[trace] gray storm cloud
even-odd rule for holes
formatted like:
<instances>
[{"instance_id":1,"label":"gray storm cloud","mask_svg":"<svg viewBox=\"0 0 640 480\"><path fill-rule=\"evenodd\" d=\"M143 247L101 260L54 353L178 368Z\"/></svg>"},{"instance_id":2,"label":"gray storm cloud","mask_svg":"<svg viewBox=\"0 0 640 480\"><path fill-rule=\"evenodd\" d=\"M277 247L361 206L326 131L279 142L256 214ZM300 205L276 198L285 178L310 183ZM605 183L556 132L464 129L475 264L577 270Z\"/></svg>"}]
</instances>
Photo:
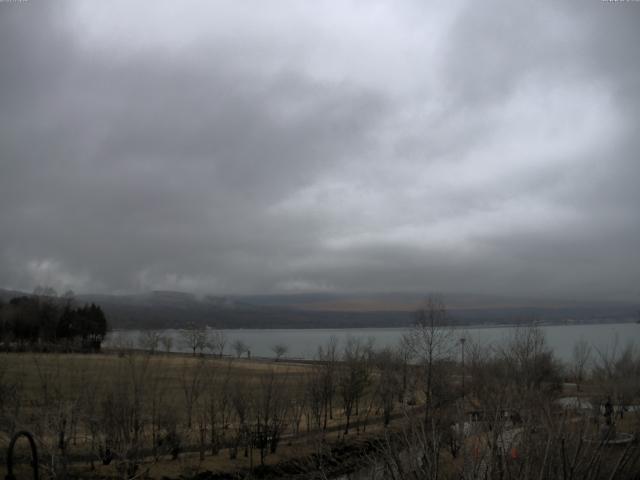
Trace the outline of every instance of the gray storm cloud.
<instances>
[{"instance_id":1,"label":"gray storm cloud","mask_svg":"<svg viewBox=\"0 0 640 480\"><path fill-rule=\"evenodd\" d=\"M448 2L446 6L422 2L244 2L38 2L0 3L0 286L29 289L40 283L85 292L132 292L157 288L216 293L307 291L441 291L637 299L640 294L639 136L640 118L640 2Z\"/></svg>"}]
</instances>

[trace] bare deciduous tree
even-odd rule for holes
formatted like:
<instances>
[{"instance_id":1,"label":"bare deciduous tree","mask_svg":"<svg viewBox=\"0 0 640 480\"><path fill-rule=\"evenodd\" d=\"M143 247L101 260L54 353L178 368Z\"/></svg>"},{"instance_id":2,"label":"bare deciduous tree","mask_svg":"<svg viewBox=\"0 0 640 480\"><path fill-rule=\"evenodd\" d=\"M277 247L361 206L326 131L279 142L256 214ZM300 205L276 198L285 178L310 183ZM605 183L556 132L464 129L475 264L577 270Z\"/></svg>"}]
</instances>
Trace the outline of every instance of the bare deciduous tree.
<instances>
[{"instance_id":1,"label":"bare deciduous tree","mask_svg":"<svg viewBox=\"0 0 640 480\"><path fill-rule=\"evenodd\" d=\"M398 395L398 390L402 388L402 380L404 373L401 366L401 362L393 351L389 349L385 349L375 354L375 364L377 372L377 379L374 394L374 398L383 413L383 423L385 427L389 425L395 405L395 401Z\"/></svg>"},{"instance_id":2,"label":"bare deciduous tree","mask_svg":"<svg viewBox=\"0 0 640 480\"><path fill-rule=\"evenodd\" d=\"M264 459L268 453L276 453L279 442L286 422L289 404L289 399L284 387L286 382L286 374L277 374L273 369L262 375L258 386L252 398L252 405L251 412L252 422L251 426L252 442L259 451L261 464L264 464Z\"/></svg>"},{"instance_id":3,"label":"bare deciduous tree","mask_svg":"<svg viewBox=\"0 0 640 480\"><path fill-rule=\"evenodd\" d=\"M338 373L338 387L343 406L343 411L345 418L344 434L348 434L350 426L351 417L355 410L357 416L358 410L359 402L370 381L370 373L368 359L369 352L367 348L359 339L349 338L345 347L343 354L343 361Z\"/></svg>"},{"instance_id":4,"label":"bare deciduous tree","mask_svg":"<svg viewBox=\"0 0 640 480\"><path fill-rule=\"evenodd\" d=\"M581 339L573 345L571 372L578 391L580 391L580 386L587 372L589 363L591 358L591 353L592 349L590 344L584 339Z\"/></svg>"},{"instance_id":5,"label":"bare deciduous tree","mask_svg":"<svg viewBox=\"0 0 640 480\"><path fill-rule=\"evenodd\" d=\"M201 358L194 363L185 360L182 367L182 372L180 379L182 390L184 396L187 419L187 428L191 430L194 407L198 399L202 393L203 388L205 360Z\"/></svg>"},{"instance_id":6,"label":"bare deciduous tree","mask_svg":"<svg viewBox=\"0 0 640 480\"><path fill-rule=\"evenodd\" d=\"M434 387L437 375L435 371L441 367L443 362L450 357L453 345L453 332L444 302L442 297L433 295L426 298L423 306L415 312L414 327L410 334L409 341L424 371L424 384L423 389L425 397L425 422L427 422L434 404Z\"/></svg>"},{"instance_id":7,"label":"bare deciduous tree","mask_svg":"<svg viewBox=\"0 0 640 480\"><path fill-rule=\"evenodd\" d=\"M173 339L174 338L167 334L160 337L160 342L162 345L164 350L167 354L171 352L173 345Z\"/></svg>"},{"instance_id":8,"label":"bare deciduous tree","mask_svg":"<svg viewBox=\"0 0 640 480\"><path fill-rule=\"evenodd\" d=\"M227 343L227 339L225 334L222 330L214 329L210 333L208 342L207 347L211 352L221 358L223 357L225 348Z\"/></svg>"},{"instance_id":9,"label":"bare deciduous tree","mask_svg":"<svg viewBox=\"0 0 640 480\"><path fill-rule=\"evenodd\" d=\"M156 331L151 330L147 330L140 333L138 340L138 344L140 348L147 351L151 354L155 354L160 342L160 334Z\"/></svg>"},{"instance_id":10,"label":"bare deciduous tree","mask_svg":"<svg viewBox=\"0 0 640 480\"><path fill-rule=\"evenodd\" d=\"M193 356L195 356L197 351L202 352L207 344L207 332L206 328L202 327L197 327L193 324L190 324L187 329L182 330L181 333L184 345L192 351Z\"/></svg>"},{"instance_id":11,"label":"bare deciduous tree","mask_svg":"<svg viewBox=\"0 0 640 480\"><path fill-rule=\"evenodd\" d=\"M238 359L239 358L244 354L244 353L249 351L249 348L247 344L243 341L239 339L237 339L232 343L232 347Z\"/></svg>"},{"instance_id":12,"label":"bare deciduous tree","mask_svg":"<svg viewBox=\"0 0 640 480\"><path fill-rule=\"evenodd\" d=\"M326 389L325 388L324 370L316 366L312 371L308 373L305 379L305 384L307 403L307 429L310 430L312 421L315 428L320 429L322 425L323 414L328 403L325 398Z\"/></svg>"},{"instance_id":13,"label":"bare deciduous tree","mask_svg":"<svg viewBox=\"0 0 640 480\"><path fill-rule=\"evenodd\" d=\"M148 391L146 383L149 377L149 356L131 354L120 357L122 372L115 377L110 384L105 387L101 403L100 421L103 431L104 443L101 457L106 461L115 458L118 471L123 478L132 478L136 473L143 456L142 447L147 418L144 408Z\"/></svg>"},{"instance_id":14,"label":"bare deciduous tree","mask_svg":"<svg viewBox=\"0 0 640 480\"><path fill-rule=\"evenodd\" d=\"M275 360L276 362L280 360L288 351L288 346L284 344L280 343L276 344L271 347L272 352L275 354Z\"/></svg>"},{"instance_id":15,"label":"bare deciduous tree","mask_svg":"<svg viewBox=\"0 0 640 480\"><path fill-rule=\"evenodd\" d=\"M320 371L321 375L323 410L324 416L323 425L323 429L327 430L328 420L333 420L333 400L336 394L338 355L337 351L338 341L336 337L332 336L325 347L320 346L318 350L317 358L320 362L321 367Z\"/></svg>"},{"instance_id":16,"label":"bare deciduous tree","mask_svg":"<svg viewBox=\"0 0 640 480\"><path fill-rule=\"evenodd\" d=\"M560 380L559 367L548 344L543 330L533 324L516 328L510 341L503 347L499 349L512 378L516 386L521 390L539 389L543 382L558 384Z\"/></svg>"},{"instance_id":17,"label":"bare deciduous tree","mask_svg":"<svg viewBox=\"0 0 640 480\"><path fill-rule=\"evenodd\" d=\"M226 367L221 368L215 363L208 365L205 375L204 396L202 405L209 435L209 442L212 455L216 455L224 442L225 434L229 424L230 411L231 407L230 387L231 375L231 362L229 362Z\"/></svg>"}]
</instances>

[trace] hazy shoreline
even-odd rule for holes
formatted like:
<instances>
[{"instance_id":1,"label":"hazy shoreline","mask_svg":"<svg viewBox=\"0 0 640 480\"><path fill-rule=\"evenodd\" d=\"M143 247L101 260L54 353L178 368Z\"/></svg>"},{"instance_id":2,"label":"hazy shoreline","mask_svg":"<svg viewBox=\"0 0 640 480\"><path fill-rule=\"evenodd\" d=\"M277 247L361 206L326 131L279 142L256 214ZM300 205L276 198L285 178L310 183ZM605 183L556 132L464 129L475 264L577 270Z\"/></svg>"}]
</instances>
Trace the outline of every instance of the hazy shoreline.
<instances>
[{"instance_id":1,"label":"hazy shoreline","mask_svg":"<svg viewBox=\"0 0 640 480\"><path fill-rule=\"evenodd\" d=\"M616 325L639 324L637 320L633 319L623 320L616 319L608 321L589 321L541 322L499 323L462 323L450 325L455 329L473 328L476 329L509 328L523 327L532 325L541 327L562 326L607 325ZM410 323L404 326L400 325L396 326L342 326L320 327L301 325L302 326L280 327L259 326L253 327L221 327L220 330L243 331L270 330L315 330L319 331L328 330L348 330L367 329L386 330L409 329L413 327ZM179 330L188 329L187 324L183 327L179 327L155 328L143 326L137 327L120 327L111 329L110 333L129 331ZM218 328L213 325L205 325L210 328Z\"/></svg>"}]
</instances>

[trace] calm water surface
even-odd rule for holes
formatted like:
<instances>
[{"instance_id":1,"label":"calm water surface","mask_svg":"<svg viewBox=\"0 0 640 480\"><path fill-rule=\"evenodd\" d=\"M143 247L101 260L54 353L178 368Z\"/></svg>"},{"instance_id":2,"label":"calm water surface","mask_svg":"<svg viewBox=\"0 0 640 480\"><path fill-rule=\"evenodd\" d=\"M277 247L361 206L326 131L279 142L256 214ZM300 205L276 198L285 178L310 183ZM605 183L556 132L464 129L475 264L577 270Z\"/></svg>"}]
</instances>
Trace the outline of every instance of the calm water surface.
<instances>
[{"instance_id":1,"label":"calm water surface","mask_svg":"<svg viewBox=\"0 0 640 480\"><path fill-rule=\"evenodd\" d=\"M373 339L377 348L397 345L402 335L408 332L409 328L361 328L359 329L233 329L223 330L227 339L227 353L232 354L231 343L238 338L250 347L251 355L257 357L273 357L271 347L277 344L284 344L289 348L286 357L312 359L315 355L319 346L324 345L333 337L337 338L340 345L344 345L348 337ZM615 348L622 348L631 342L639 343L640 339L640 324L630 323L620 324L597 324L544 326L540 327L545 333L548 344L552 347L557 357L566 361L570 360L575 342L584 339L600 351L611 351ZM478 342L484 345L499 345L513 337L516 327L476 327L457 329L454 335L459 338L464 337L470 341ZM106 347L127 342L135 346L141 332L134 330L112 332L106 340ZM179 330L162 330L160 334L174 337L172 351L185 352L189 350L183 343Z\"/></svg>"}]
</instances>

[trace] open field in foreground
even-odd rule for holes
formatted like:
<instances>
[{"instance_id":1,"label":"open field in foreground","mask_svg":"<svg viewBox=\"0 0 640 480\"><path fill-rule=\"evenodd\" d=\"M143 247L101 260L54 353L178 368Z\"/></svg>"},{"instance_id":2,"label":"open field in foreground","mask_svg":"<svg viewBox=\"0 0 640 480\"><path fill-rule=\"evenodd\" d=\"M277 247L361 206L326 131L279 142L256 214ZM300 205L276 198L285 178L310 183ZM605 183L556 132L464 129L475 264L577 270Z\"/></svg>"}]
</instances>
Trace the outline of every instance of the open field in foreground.
<instances>
[{"instance_id":1,"label":"open field in foreground","mask_svg":"<svg viewBox=\"0 0 640 480\"><path fill-rule=\"evenodd\" d=\"M89 475L122 476L132 463L145 465L151 476L177 476L202 470L226 471L245 470L262 463L271 464L287 459L308 456L320 447L318 435L331 442L344 435L347 418L337 397L337 363L329 367L310 364L180 355L118 354L107 354L0 354L0 373L2 380L0 447L5 452L12 432L25 429L35 434L44 471ZM350 432L352 436L368 428L369 432L379 430L382 417L372 391L362 390L353 397ZM368 383L373 381L374 372L362 373Z\"/></svg>"},{"instance_id":2,"label":"open field in foreground","mask_svg":"<svg viewBox=\"0 0 640 480\"><path fill-rule=\"evenodd\" d=\"M467 345L465 364L434 348L443 331L418 330L410 347L376 351L369 345L353 338L340 352L328 345L315 362L305 363L125 351L97 354L0 353L0 449L5 450L14 431L27 430L34 434L40 453L41 478L195 478L199 472L214 472L202 478L338 478L349 471L357 478L484 478L617 479L632 478L640 464L638 403L640 398L640 355L632 348L594 359L587 368L586 355L577 355L573 365L559 365L539 329L523 330L502 350L488 350L479 345ZM23 443L21 473L26 475Z\"/></svg>"}]
</instances>

